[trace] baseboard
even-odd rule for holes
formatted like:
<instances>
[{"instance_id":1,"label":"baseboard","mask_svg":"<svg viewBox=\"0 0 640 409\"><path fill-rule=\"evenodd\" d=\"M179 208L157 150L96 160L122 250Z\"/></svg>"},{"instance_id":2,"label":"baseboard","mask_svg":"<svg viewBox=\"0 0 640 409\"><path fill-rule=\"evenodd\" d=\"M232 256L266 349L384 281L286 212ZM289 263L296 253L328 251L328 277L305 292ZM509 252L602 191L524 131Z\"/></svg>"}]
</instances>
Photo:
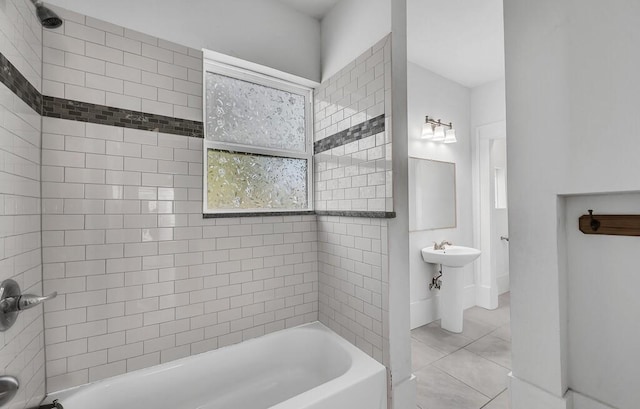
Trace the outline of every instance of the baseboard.
<instances>
[{"instance_id":1,"label":"baseboard","mask_svg":"<svg viewBox=\"0 0 640 409\"><path fill-rule=\"evenodd\" d=\"M498 307L492 307L491 298L491 287L480 285L476 285L476 305L483 308L488 309L494 309Z\"/></svg>"},{"instance_id":2,"label":"baseboard","mask_svg":"<svg viewBox=\"0 0 640 409\"><path fill-rule=\"evenodd\" d=\"M416 408L416 397L417 389L416 391L417 378L412 374L410 378L399 384L394 386L393 391L393 396L391 400L391 407L387 409L395 409Z\"/></svg>"},{"instance_id":3,"label":"baseboard","mask_svg":"<svg viewBox=\"0 0 640 409\"><path fill-rule=\"evenodd\" d=\"M508 274L501 276L497 277L497 280L498 294L502 294L508 292L510 288L510 279Z\"/></svg>"},{"instance_id":4,"label":"baseboard","mask_svg":"<svg viewBox=\"0 0 640 409\"><path fill-rule=\"evenodd\" d=\"M436 294L430 298L412 302L410 305L410 327L413 329L427 324L440 318L438 304L439 306L439 296ZM466 309L476 305L476 285L470 285L465 287L464 292L464 308ZM439 290L432 290L437 292Z\"/></svg>"},{"instance_id":5,"label":"baseboard","mask_svg":"<svg viewBox=\"0 0 640 409\"><path fill-rule=\"evenodd\" d=\"M571 390L568 392L572 395L573 405L573 409L616 409L613 407L608 405L575 391Z\"/></svg>"},{"instance_id":6,"label":"baseboard","mask_svg":"<svg viewBox=\"0 0 640 409\"><path fill-rule=\"evenodd\" d=\"M509 373L510 385L511 407L514 409L573 409L573 395L568 391L563 397L559 397L548 392L534 385L520 379Z\"/></svg>"},{"instance_id":7,"label":"baseboard","mask_svg":"<svg viewBox=\"0 0 640 409\"><path fill-rule=\"evenodd\" d=\"M410 327L413 329L425 325L438 319L439 318L438 307L438 296L434 296L430 298L410 303Z\"/></svg>"}]
</instances>

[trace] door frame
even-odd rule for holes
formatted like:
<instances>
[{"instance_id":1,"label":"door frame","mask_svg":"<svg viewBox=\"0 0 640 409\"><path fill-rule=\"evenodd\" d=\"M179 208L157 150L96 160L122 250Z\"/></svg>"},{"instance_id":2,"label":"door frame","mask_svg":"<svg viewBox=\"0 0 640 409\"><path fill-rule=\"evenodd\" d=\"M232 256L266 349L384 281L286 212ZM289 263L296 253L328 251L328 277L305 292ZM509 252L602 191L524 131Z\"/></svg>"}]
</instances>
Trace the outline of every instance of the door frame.
<instances>
[{"instance_id":1,"label":"door frame","mask_svg":"<svg viewBox=\"0 0 640 409\"><path fill-rule=\"evenodd\" d=\"M491 212L492 208L491 169L490 153L492 140L506 139L506 121L502 120L478 126L475 130L472 160L472 170L474 242L474 246L482 251L481 256L475 261L476 305L488 309L494 309L498 307L498 299L499 291L497 280L496 262L493 256L491 240L492 234Z\"/></svg>"}]
</instances>

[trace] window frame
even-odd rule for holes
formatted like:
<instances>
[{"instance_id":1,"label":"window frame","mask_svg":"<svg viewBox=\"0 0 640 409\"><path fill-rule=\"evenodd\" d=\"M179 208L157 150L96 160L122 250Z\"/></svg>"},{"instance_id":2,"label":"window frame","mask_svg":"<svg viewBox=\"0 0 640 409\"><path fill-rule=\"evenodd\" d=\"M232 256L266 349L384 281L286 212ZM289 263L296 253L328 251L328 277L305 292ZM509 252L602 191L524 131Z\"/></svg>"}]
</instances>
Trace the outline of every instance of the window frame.
<instances>
[{"instance_id":1,"label":"window frame","mask_svg":"<svg viewBox=\"0 0 640 409\"><path fill-rule=\"evenodd\" d=\"M247 215L255 215L259 216L289 214L299 214L312 213L314 208L314 191L313 134L314 117L313 88L304 84L292 81L293 76L270 68L268 75L255 70L239 67L203 57L203 93L202 97L203 111L203 145L202 210L205 217L227 217ZM271 88L303 96L305 100L305 152L247 145L228 142L214 141L207 139L207 73L217 74ZM274 157L302 159L307 161L307 207L298 209L294 208L281 209L269 208L234 209L208 209L208 153L209 149Z\"/></svg>"}]
</instances>

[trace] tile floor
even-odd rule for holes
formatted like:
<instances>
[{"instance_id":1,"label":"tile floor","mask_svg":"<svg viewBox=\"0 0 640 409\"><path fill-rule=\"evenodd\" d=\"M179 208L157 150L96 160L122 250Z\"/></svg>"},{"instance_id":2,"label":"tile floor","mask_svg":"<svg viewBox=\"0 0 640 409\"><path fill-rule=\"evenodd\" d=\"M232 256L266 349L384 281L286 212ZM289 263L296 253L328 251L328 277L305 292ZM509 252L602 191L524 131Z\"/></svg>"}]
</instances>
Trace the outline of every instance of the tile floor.
<instances>
[{"instance_id":1,"label":"tile floor","mask_svg":"<svg viewBox=\"0 0 640 409\"><path fill-rule=\"evenodd\" d=\"M478 307L467 309L464 313L464 331L460 334L451 333L441 329L439 320L412 330L412 350L413 370L417 378L417 409L510 409L507 387L507 376L511 367L510 294L506 293L499 297L499 308L491 311Z\"/></svg>"}]
</instances>

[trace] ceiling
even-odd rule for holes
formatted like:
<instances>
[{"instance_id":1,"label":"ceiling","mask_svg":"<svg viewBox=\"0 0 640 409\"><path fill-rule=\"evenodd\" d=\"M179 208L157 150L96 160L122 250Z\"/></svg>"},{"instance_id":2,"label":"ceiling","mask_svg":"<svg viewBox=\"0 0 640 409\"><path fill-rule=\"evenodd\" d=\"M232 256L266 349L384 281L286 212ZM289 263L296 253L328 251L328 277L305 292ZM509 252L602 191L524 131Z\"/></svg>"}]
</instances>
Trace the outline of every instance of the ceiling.
<instances>
[{"instance_id":1,"label":"ceiling","mask_svg":"<svg viewBox=\"0 0 640 409\"><path fill-rule=\"evenodd\" d=\"M475 87L504 77L504 45L502 0L407 0L408 18L408 60L467 87Z\"/></svg>"},{"instance_id":2,"label":"ceiling","mask_svg":"<svg viewBox=\"0 0 640 409\"><path fill-rule=\"evenodd\" d=\"M323 18L330 10L334 5L341 0L276 0L302 13L317 19L319 20Z\"/></svg>"},{"instance_id":3,"label":"ceiling","mask_svg":"<svg viewBox=\"0 0 640 409\"><path fill-rule=\"evenodd\" d=\"M502 0L407 0L408 60L438 74L467 87L472 88L504 77L504 45ZM276 0L302 13L320 20L341 0Z\"/></svg>"}]
</instances>

